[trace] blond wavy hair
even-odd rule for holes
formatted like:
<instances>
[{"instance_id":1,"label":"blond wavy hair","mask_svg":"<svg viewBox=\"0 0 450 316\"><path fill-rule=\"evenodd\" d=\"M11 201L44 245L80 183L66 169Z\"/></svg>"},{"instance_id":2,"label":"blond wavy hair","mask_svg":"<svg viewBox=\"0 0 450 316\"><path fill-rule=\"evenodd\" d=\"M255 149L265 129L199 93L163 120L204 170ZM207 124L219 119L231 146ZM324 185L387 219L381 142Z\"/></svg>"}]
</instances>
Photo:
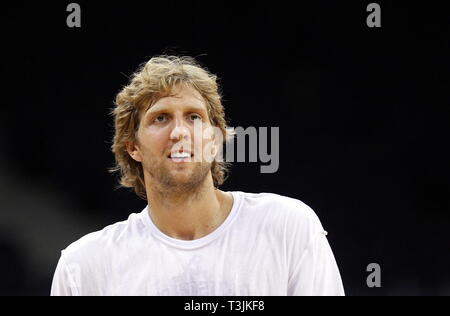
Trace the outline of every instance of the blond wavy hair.
<instances>
[{"instance_id":1,"label":"blond wavy hair","mask_svg":"<svg viewBox=\"0 0 450 316\"><path fill-rule=\"evenodd\" d=\"M119 187L132 188L138 196L146 200L146 191L142 164L134 160L127 151L127 142L136 142L136 135L139 128L141 116L145 111L160 99L170 95L174 87L180 84L186 84L196 89L205 100L211 125L218 127L221 131L225 142L229 141L235 134L233 129L227 127L221 93L216 77L203 67L192 57L167 56L163 55L152 58L141 66L132 76L129 83L117 94L111 114L114 118L115 132L111 149L115 156L115 166L110 171L120 173ZM211 168L213 183L216 188L224 183L231 164L221 161L213 160Z\"/></svg>"}]
</instances>

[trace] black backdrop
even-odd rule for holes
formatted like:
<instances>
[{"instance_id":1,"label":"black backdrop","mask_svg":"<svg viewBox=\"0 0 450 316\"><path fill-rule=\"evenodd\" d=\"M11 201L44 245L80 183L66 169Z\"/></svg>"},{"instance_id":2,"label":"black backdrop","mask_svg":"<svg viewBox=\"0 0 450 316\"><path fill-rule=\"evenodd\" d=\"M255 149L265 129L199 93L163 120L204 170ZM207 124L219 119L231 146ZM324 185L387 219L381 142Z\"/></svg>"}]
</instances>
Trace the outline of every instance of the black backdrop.
<instances>
[{"instance_id":1,"label":"black backdrop","mask_svg":"<svg viewBox=\"0 0 450 316\"><path fill-rule=\"evenodd\" d=\"M115 190L117 179L106 171L114 163L109 148L113 130L109 112L115 95L139 65L155 54L169 53L194 56L220 78L227 116L232 126L280 127L280 167L276 174L260 174L260 163L235 163L223 190L278 193L300 199L315 210L329 234L329 240L340 268L347 295L450 295L449 214L449 43L448 20L444 8L429 2L420 4L380 1L382 28L369 28L366 24L368 0L357 3L316 1L312 4L245 2L120 2L80 1L83 25L78 30L66 27L67 1L2 4L2 87L0 125L0 294L47 295L60 250L83 235L140 211L146 204L127 190ZM371 289L366 286L367 265L373 262L381 265L382 287Z\"/></svg>"}]
</instances>

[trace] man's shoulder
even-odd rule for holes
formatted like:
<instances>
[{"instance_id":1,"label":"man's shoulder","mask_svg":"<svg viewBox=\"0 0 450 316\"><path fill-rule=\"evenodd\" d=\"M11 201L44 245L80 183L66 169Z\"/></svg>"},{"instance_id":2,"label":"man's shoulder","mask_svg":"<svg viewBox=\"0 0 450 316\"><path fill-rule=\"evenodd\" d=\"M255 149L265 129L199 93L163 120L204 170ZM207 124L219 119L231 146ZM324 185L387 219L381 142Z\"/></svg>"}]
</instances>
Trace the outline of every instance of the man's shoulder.
<instances>
[{"instance_id":1,"label":"man's shoulder","mask_svg":"<svg viewBox=\"0 0 450 316\"><path fill-rule=\"evenodd\" d=\"M115 223L107 226L102 229L85 235L71 244L62 251L62 254L67 258L79 258L95 256L96 257L127 242L128 239L137 233L140 213L134 213L129 215L128 219L121 221Z\"/></svg>"},{"instance_id":2,"label":"man's shoulder","mask_svg":"<svg viewBox=\"0 0 450 316\"><path fill-rule=\"evenodd\" d=\"M242 192L238 191L244 204L247 209L253 209L259 212L266 212L275 213L279 215L283 214L287 216L313 218L317 217L315 211L308 205L299 199L279 194L267 192L257 193Z\"/></svg>"},{"instance_id":3,"label":"man's shoulder","mask_svg":"<svg viewBox=\"0 0 450 316\"><path fill-rule=\"evenodd\" d=\"M309 235L324 231L323 227L319 218L314 210L308 205L299 199L279 194L266 192L260 193L239 192L241 200L243 217L254 225L263 225L265 230L280 232L286 232L293 235L298 233L302 234L302 239L308 239Z\"/></svg>"}]
</instances>

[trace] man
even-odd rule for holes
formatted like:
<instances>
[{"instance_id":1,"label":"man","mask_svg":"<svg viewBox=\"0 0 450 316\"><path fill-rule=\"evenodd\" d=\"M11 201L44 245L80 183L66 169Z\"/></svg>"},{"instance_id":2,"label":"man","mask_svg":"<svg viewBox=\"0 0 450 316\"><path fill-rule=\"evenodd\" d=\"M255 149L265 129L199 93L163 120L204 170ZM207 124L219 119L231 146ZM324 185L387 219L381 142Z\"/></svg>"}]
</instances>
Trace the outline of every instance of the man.
<instances>
[{"instance_id":1,"label":"man","mask_svg":"<svg viewBox=\"0 0 450 316\"><path fill-rule=\"evenodd\" d=\"M239 191L225 192L218 189L225 179L227 164L218 159L222 143L233 137L233 131L227 126L216 77L200 66L192 58L169 56L154 57L136 72L131 81L117 96L113 113L115 120L115 134L112 148L117 164L115 170L121 172L121 185L132 189L149 204L141 213L129 215L128 220L114 224L82 238L63 250L53 280L52 295L249 295L343 295L344 291L338 268L321 223L313 211L299 200L269 193L247 193Z\"/></svg>"}]
</instances>

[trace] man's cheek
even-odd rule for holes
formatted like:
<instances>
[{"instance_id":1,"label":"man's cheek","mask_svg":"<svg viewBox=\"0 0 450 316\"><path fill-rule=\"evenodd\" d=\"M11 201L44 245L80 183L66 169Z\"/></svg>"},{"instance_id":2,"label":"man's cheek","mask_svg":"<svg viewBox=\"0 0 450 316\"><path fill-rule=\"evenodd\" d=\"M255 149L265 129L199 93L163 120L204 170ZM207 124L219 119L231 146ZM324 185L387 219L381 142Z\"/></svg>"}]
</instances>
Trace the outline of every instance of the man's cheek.
<instances>
[{"instance_id":1,"label":"man's cheek","mask_svg":"<svg viewBox=\"0 0 450 316\"><path fill-rule=\"evenodd\" d=\"M223 136L220 128L214 126L210 126L204 130L203 147L203 160L209 163L211 163L218 158L218 155L220 146L223 142Z\"/></svg>"}]
</instances>

